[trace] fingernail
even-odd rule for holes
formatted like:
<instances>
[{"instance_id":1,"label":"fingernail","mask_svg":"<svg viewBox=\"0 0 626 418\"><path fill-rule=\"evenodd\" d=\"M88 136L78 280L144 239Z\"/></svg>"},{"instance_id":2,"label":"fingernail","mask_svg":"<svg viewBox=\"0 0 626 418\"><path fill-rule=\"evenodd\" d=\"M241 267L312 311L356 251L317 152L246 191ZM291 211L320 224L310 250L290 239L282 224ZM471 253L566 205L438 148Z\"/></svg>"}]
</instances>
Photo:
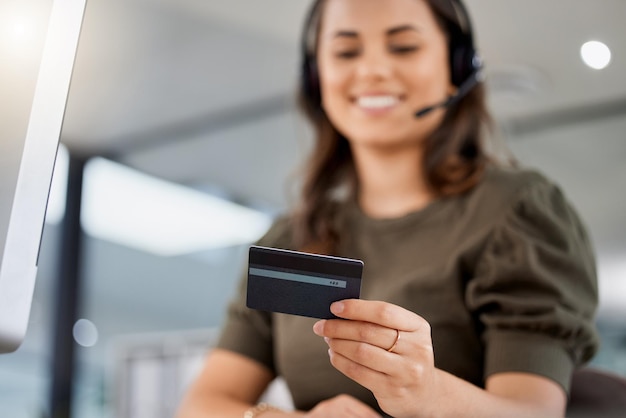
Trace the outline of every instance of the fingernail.
<instances>
[{"instance_id":1,"label":"fingernail","mask_svg":"<svg viewBox=\"0 0 626 418\"><path fill-rule=\"evenodd\" d=\"M331 359L333 356L333 352L329 347L328 352L328 354Z\"/></svg>"},{"instance_id":2,"label":"fingernail","mask_svg":"<svg viewBox=\"0 0 626 418\"><path fill-rule=\"evenodd\" d=\"M324 337L324 341L328 344L329 344L329 340L331 340L327 337Z\"/></svg>"},{"instance_id":3,"label":"fingernail","mask_svg":"<svg viewBox=\"0 0 626 418\"><path fill-rule=\"evenodd\" d=\"M331 305L331 311L336 314L339 313L343 312L344 308L344 303L342 302L336 302Z\"/></svg>"},{"instance_id":4,"label":"fingernail","mask_svg":"<svg viewBox=\"0 0 626 418\"><path fill-rule=\"evenodd\" d=\"M320 320L315 323L313 327L314 333L318 335L322 335L324 327L325 320Z\"/></svg>"}]
</instances>

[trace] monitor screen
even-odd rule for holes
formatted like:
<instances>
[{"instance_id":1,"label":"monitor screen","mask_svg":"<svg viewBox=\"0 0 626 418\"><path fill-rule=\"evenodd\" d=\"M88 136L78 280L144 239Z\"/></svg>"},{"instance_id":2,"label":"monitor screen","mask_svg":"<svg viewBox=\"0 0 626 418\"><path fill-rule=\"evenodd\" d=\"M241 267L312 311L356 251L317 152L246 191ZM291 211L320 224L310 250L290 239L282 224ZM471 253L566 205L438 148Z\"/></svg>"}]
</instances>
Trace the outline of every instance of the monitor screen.
<instances>
[{"instance_id":1,"label":"monitor screen","mask_svg":"<svg viewBox=\"0 0 626 418\"><path fill-rule=\"evenodd\" d=\"M15 351L25 338L36 277L39 250L55 159L58 147L69 87L86 0L54 0L49 2L13 2L22 6L31 3L30 8L24 6L19 13L1 9L11 7L11 2L0 7L0 26L7 29L8 37L0 39L0 202L0 353ZM18 19L26 12L41 13L46 4L50 7L44 13L49 13L47 31L42 31L38 39L36 29L31 32ZM31 38L25 43L26 34Z\"/></svg>"}]
</instances>

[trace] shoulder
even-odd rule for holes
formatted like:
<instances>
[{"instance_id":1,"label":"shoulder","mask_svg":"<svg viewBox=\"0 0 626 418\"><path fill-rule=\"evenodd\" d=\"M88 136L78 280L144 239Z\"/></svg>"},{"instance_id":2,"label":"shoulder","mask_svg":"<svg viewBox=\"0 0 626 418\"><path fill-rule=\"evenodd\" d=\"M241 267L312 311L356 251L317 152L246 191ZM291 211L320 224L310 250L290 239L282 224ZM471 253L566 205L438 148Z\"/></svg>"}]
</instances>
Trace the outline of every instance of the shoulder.
<instances>
[{"instance_id":1,"label":"shoulder","mask_svg":"<svg viewBox=\"0 0 626 418\"><path fill-rule=\"evenodd\" d=\"M499 202L505 204L517 198L522 194L533 188L550 188L555 187L554 182L538 170L530 168L490 166L486 171L482 180L476 187L475 193L480 196L487 196Z\"/></svg>"},{"instance_id":2,"label":"shoulder","mask_svg":"<svg viewBox=\"0 0 626 418\"><path fill-rule=\"evenodd\" d=\"M593 251L590 237L584 220L558 184L537 170L514 168L490 168L483 179L467 199L466 208L470 224L484 232L493 239L503 239L508 242L533 242L536 248L558 247L588 261L592 265Z\"/></svg>"},{"instance_id":3,"label":"shoulder","mask_svg":"<svg viewBox=\"0 0 626 418\"><path fill-rule=\"evenodd\" d=\"M503 214L523 203L527 203L548 208L554 203L555 198L564 200L564 197L558 185L541 172L535 169L526 168L490 166L486 171L480 183L470 192L466 198L467 207L492 220L499 218L498 214Z\"/></svg>"}]
</instances>

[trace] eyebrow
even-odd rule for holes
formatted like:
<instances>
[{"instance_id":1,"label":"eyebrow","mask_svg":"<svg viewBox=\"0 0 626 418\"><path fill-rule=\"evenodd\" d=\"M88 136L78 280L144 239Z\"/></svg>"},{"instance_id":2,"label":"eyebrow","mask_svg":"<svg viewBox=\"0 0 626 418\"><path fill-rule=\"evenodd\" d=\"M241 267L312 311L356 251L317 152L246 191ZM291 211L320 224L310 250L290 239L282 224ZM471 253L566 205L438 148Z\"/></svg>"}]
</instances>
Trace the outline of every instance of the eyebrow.
<instances>
[{"instance_id":1,"label":"eyebrow","mask_svg":"<svg viewBox=\"0 0 626 418\"><path fill-rule=\"evenodd\" d=\"M413 25L407 24L395 27L390 29L386 32L388 36L394 35L405 31L411 31L420 32L419 28Z\"/></svg>"},{"instance_id":2,"label":"eyebrow","mask_svg":"<svg viewBox=\"0 0 626 418\"><path fill-rule=\"evenodd\" d=\"M386 31L386 36L391 36L403 32L407 31L411 31L420 32L419 28L413 25L407 24L391 28ZM335 33L334 38L343 38L341 37L350 38L358 38L358 34L356 31L348 30L340 30Z\"/></svg>"},{"instance_id":3,"label":"eyebrow","mask_svg":"<svg viewBox=\"0 0 626 418\"><path fill-rule=\"evenodd\" d=\"M333 37L334 38L348 37L349 38L356 38L358 37L358 33L356 31L342 30L338 30Z\"/></svg>"}]
</instances>

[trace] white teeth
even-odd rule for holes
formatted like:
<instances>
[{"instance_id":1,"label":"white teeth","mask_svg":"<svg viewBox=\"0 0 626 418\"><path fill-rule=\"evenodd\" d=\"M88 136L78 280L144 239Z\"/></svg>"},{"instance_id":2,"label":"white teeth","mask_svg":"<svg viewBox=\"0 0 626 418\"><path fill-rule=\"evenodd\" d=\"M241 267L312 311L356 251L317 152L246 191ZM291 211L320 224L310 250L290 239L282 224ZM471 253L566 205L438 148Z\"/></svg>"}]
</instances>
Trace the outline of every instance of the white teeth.
<instances>
[{"instance_id":1,"label":"white teeth","mask_svg":"<svg viewBox=\"0 0 626 418\"><path fill-rule=\"evenodd\" d=\"M365 108L374 109L378 109L383 108L390 107L394 105L398 102L398 98L395 96L389 96L363 96L358 98L357 101L358 106Z\"/></svg>"}]
</instances>

